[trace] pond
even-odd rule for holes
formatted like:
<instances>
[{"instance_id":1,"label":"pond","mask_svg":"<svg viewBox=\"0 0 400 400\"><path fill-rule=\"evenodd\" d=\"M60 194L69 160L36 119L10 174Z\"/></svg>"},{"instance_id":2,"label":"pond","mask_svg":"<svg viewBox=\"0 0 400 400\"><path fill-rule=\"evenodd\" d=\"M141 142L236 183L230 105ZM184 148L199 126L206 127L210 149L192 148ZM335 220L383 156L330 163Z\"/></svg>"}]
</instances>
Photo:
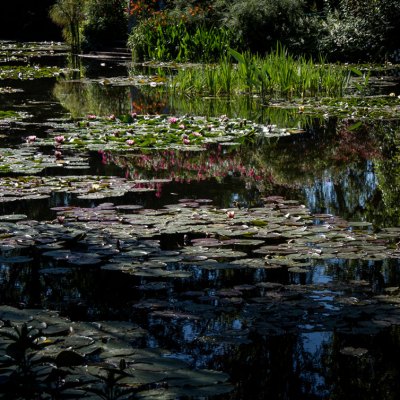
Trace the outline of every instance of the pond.
<instances>
[{"instance_id":1,"label":"pond","mask_svg":"<svg viewBox=\"0 0 400 400\"><path fill-rule=\"evenodd\" d=\"M240 399L396 399L400 390L400 265L399 82L396 68L379 70L368 93L337 99L315 99L301 102L271 101L266 105L259 98L241 96L226 99L173 97L163 88L158 67L131 66L119 60L86 57L70 68L63 45L54 43L30 44L1 43L0 50L0 357L0 398L128 398L153 399L197 398Z\"/></svg>"}]
</instances>

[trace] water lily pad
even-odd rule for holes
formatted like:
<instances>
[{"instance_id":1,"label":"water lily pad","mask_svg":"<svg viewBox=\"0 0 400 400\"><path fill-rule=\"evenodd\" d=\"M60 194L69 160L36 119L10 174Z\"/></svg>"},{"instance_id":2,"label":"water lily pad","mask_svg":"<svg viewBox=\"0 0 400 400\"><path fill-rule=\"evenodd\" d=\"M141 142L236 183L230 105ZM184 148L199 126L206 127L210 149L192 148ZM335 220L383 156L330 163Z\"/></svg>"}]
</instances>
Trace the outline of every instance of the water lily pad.
<instances>
[{"instance_id":1,"label":"water lily pad","mask_svg":"<svg viewBox=\"0 0 400 400\"><path fill-rule=\"evenodd\" d=\"M69 268L41 268L39 271L40 274L47 275L64 275L72 272L73 271Z\"/></svg>"},{"instance_id":2,"label":"water lily pad","mask_svg":"<svg viewBox=\"0 0 400 400\"><path fill-rule=\"evenodd\" d=\"M60 367L72 367L78 365L82 365L84 362L84 357L76 352L74 351L69 350L65 350L60 352L57 356L55 360L55 363Z\"/></svg>"},{"instance_id":3,"label":"water lily pad","mask_svg":"<svg viewBox=\"0 0 400 400\"><path fill-rule=\"evenodd\" d=\"M54 258L56 260L68 260L68 259L71 255L72 254L70 250L50 250L52 251L47 251L43 253L43 256L48 257Z\"/></svg>"},{"instance_id":4,"label":"water lily pad","mask_svg":"<svg viewBox=\"0 0 400 400\"><path fill-rule=\"evenodd\" d=\"M168 319L177 319L194 320L198 320L201 318L195 315L181 312L177 311L163 310L165 311L155 311L151 313L151 317L156 317Z\"/></svg>"},{"instance_id":5,"label":"water lily pad","mask_svg":"<svg viewBox=\"0 0 400 400\"><path fill-rule=\"evenodd\" d=\"M33 258L26 256L20 256L8 257L0 256L0 261L1 263L10 264L15 264L31 262L33 259Z\"/></svg>"},{"instance_id":6,"label":"water lily pad","mask_svg":"<svg viewBox=\"0 0 400 400\"><path fill-rule=\"evenodd\" d=\"M96 265L101 264L102 260L99 256L95 254L79 253L74 253L67 258L67 261L69 264L81 266L86 265Z\"/></svg>"},{"instance_id":7,"label":"water lily pad","mask_svg":"<svg viewBox=\"0 0 400 400\"><path fill-rule=\"evenodd\" d=\"M26 219L27 219L27 215L23 214L12 214L8 215L4 215L0 216L0 222L11 221L20 221Z\"/></svg>"},{"instance_id":8,"label":"water lily pad","mask_svg":"<svg viewBox=\"0 0 400 400\"><path fill-rule=\"evenodd\" d=\"M368 350L364 348L345 347L340 350L340 353L347 356L356 357L362 357L368 353Z\"/></svg>"},{"instance_id":9,"label":"water lily pad","mask_svg":"<svg viewBox=\"0 0 400 400\"><path fill-rule=\"evenodd\" d=\"M291 267L287 270L291 273L298 274L304 274L310 272L307 269L296 266L297 267Z\"/></svg>"}]
</instances>

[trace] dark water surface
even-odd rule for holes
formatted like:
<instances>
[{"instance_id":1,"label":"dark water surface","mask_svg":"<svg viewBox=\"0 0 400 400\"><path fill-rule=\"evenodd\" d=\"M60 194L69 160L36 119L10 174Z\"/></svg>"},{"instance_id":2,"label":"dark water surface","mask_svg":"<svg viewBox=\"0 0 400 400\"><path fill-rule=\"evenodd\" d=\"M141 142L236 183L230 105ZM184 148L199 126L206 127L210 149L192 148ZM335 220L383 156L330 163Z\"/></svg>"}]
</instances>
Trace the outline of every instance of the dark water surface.
<instances>
[{"instance_id":1,"label":"dark water surface","mask_svg":"<svg viewBox=\"0 0 400 400\"><path fill-rule=\"evenodd\" d=\"M399 304L400 268L397 258L379 258L379 245L369 259L332 257L311 260L304 272L285 268L205 268L193 258L190 262L173 259L174 255L204 236L172 234L160 235L160 249L168 256L167 269L174 271L188 267L192 276L183 278L147 277L88 265L71 267L65 260L50 258L30 250L33 260L25 263L0 262L0 303L11 306L50 308L76 321L116 320L136 322L149 333L141 346L167 349L171 356L185 361L192 367L213 369L229 373L235 389L223 399L400 399L400 315ZM240 104L226 102L222 104L203 99L203 112L223 113L233 117L252 118L262 123L302 129L301 133L280 138L262 139L237 147L212 145L204 152L157 150L127 154L92 152L83 155L88 161L87 168L72 171L48 167L39 175L45 180L53 176L112 176L136 180L159 179L152 191L131 193L104 200L78 199L76 195L53 192L49 198L0 202L0 215L25 214L28 220L51 221L58 217L52 208L66 206L94 207L106 202L118 205L140 205L147 209L159 210L185 199L209 199L213 207L240 210L263 206L267 197L276 196L276 209L284 199L296 201L310 210L315 224L343 224L345 233L360 230L367 236L400 225L400 194L399 119L369 121L362 130L353 131L346 129L348 123L335 116L304 117L293 111L262 107L254 99ZM1 148L19 148L28 136L46 137L51 126L49 120L84 116L90 113L101 115L128 113L132 111L166 113L179 116L193 111L198 105L150 95L139 87L105 85L101 80L126 74L126 68L96 59L86 66L86 76L80 80L45 79L28 81L0 81L0 86L18 88L23 92L0 94L1 109L25 112L30 115L22 121L0 126ZM246 259L257 260L266 256L238 242L230 249L247 253ZM145 263L147 255L134 259ZM269 238L269 245L282 244ZM227 255L218 262L231 262ZM10 250L2 246L3 257Z\"/></svg>"}]
</instances>

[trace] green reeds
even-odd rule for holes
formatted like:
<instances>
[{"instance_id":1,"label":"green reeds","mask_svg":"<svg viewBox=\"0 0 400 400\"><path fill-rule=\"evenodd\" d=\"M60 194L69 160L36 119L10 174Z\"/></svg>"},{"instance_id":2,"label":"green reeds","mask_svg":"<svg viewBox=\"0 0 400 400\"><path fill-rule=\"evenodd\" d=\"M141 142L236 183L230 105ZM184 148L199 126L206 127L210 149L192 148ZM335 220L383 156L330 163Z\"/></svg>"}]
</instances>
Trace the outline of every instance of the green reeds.
<instances>
[{"instance_id":1,"label":"green reeds","mask_svg":"<svg viewBox=\"0 0 400 400\"><path fill-rule=\"evenodd\" d=\"M173 78L172 85L175 91L186 94L219 95L231 95L243 93L258 95L264 98L281 98L290 99L294 97L298 98L324 96L342 96L349 83L349 71L343 66L325 64L323 59L317 65L310 59L304 57L294 58L282 47L278 46L276 50L263 58L249 53L239 53L233 50L229 50L230 58L226 57L221 59L217 65L181 69Z\"/></svg>"}]
</instances>

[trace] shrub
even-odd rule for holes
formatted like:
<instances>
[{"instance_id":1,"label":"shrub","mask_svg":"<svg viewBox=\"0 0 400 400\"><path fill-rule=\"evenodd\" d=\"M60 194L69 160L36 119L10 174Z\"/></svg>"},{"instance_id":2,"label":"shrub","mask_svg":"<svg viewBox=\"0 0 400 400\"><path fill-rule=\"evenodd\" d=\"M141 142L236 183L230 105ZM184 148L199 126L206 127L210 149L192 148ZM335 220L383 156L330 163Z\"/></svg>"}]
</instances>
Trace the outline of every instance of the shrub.
<instances>
[{"instance_id":1,"label":"shrub","mask_svg":"<svg viewBox=\"0 0 400 400\"><path fill-rule=\"evenodd\" d=\"M310 17L305 14L304 9L304 4L302 0L237 0L232 3L225 0L218 0L216 6L221 14L224 24L242 38L244 43L245 47L253 52L264 53L275 47L277 42L281 43L293 53L303 53L312 46L314 35L310 21Z\"/></svg>"},{"instance_id":2,"label":"shrub","mask_svg":"<svg viewBox=\"0 0 400 400\"><path fill-rule=\"evenodd\" d=\"M85 49L92 49L101 47L106 43L118 41L126 41L128 34L126 6L126 0L88 0L86 8L86 18L83 29L84 40L83 45Z\"/></svg>"},{"instance_id":3,"label":"shrub","mask_svg":"<svg viewBox=\"0 0 400 400\"><path fill-rule=\"evenodd\" d=\"M328 10L326 18L323 23L322 34L320 38L319 45L320 50L330 58L348 61L361 61L381 58L398 47L398 38L400 34L400 3L396 0L341 0L337 8Z\"/></svg>"},{"instance_id":4,"label":"shrub","mask_svg":"<svg viewBox=\"0 0 400 400\"><path fill-rule=\"evenodd\" d=\"M135 60L151 59L161 61L174 60L179 62L192 61L211 62L217 60L225 54L230 46L236 46L234 37L230 30L224 27L219 27L206 23L202 18L196 19L197 13L189 17L185 14L181 15L177 18L176 13L176 9L172 12L168 11L156 12L149 18L141 20L133 29L128 41L129 45L132 49Z\"/></svg>"}]
</instances>

